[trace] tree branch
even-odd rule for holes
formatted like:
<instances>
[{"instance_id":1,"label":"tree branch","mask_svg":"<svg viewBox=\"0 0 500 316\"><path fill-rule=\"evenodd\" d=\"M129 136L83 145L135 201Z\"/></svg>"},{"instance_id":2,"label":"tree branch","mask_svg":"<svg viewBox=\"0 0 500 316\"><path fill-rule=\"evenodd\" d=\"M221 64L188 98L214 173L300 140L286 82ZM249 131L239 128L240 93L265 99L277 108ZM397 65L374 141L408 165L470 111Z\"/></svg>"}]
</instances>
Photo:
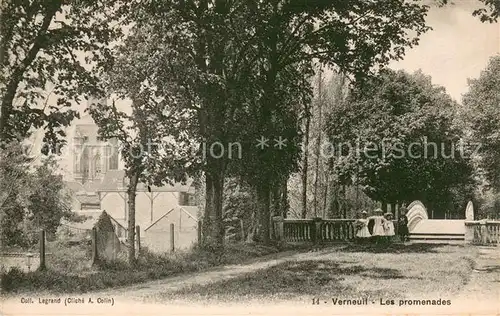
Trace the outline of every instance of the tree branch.
<instances>
[{"instance_id":1,"label":"tree branch","mask_svg":"<svg viewBox=\"0 0 500 316\"><path fill-rule=\"evenodd\" d=\"M53 18L58 10L60 9L62 2L61 0L55 0L49 4L52 4L47 8L47 12L43 20L39 31L35 39L31 48L24 59L21 64L15 67L8 84L6 88L6 92L2 100L2 103L0 107L0 140L6 140L8 137L7 126L12 108L12 104L16 94L18 86L22 80L24 74L35 59L39 51L41 50L46 39L45 36Z\"/></svg>"}]
</instances>

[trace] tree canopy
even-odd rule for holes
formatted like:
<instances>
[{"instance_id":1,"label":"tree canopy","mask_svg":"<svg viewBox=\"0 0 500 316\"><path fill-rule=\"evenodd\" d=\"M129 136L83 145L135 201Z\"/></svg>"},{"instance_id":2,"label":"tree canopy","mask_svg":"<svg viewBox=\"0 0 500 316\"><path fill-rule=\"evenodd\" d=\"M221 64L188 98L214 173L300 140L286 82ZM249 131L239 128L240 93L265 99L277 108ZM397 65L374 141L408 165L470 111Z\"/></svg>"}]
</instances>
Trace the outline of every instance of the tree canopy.
<instances>
[{"instance_id":1,"label":"tree canopy","mask_svg":"<svg viewBox=\"0 0 500 316\"><path fill-rule=\"evenodd\" d=\"M471 138L480 145L479 152L481 159L480 166L484 170L486 177L489 182L496 190L500 190L500 106L500 56L496 56L491 58L487 67L483 70L478 79L469 79L469 91L463 96L463 102L465 109L466 119L472 132Z\"/></svg>"},{"instance_id":2,"label":"tree canopy","mask_svg":"<svg viewBox=\"0 0 500 316\"><path fill-rule=\"evenodd\" d=\"M333 156L334 170L345 182L361 184L364 192L374 199L390 203L407 202L417 199L427 202L430 207L442 210L451 208L451 189L471 184L473 171L470 159L470 153L465 145L461 143L462 132L456 122L456 110L458 106L445 92L443 88L433 85L430 78L418 72L410 75L402 71L383 70L378 77L365 82L353 89L343 106L336 108L330 117L329 132L330 140L336 151ZM466 196L471 196L471 191Z\"/></svg>"},{"instance_id":3,"label":"tree canopy","mask_svg":"<svg viewBox=\"0 0 500 316\"><path fill-rule=\"evenodd\" d=\"M7 0L0 3L0 138L4 143L16 138L21 140L28 136L37 128L45 128L44 142L49 146L44 147L55 149L58 142L64 141L64 129L79 114L71 108L72 102L80 102L83 97L97 94L99 72L110 66L109 59L112 41L121 33L120 18L126 10L126 4L119 1L86 0L82 1L65 1L61 0L49 1L27 0L19 1Z\"/></svg>"}]
</instances>

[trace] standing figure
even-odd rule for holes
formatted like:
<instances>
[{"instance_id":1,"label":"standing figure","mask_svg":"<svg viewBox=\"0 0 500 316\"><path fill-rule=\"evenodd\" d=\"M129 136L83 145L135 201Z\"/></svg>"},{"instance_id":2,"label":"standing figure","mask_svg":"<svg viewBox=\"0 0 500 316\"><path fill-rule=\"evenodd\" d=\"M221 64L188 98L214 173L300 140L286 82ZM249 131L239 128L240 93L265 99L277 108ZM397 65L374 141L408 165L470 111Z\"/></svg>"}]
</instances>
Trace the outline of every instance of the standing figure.
<instances>
[{"instance_id":1,"label":"standing figure","mask_svg":"<svg viewBox=\"0 0 500 316\"><path fill-rule=\"evenodd\" d=\"M385 237L385 229L384 229L386 221L384 217L383 216L383 212L381 209L377 209L374 211L374 215L368 219L373 221L373 230L372 234L374 242L378 244L382 242Z\"/></svg>"},{"instance_id":2,"label":"standing figure","mask_svg":"<svg viewBox=\"0 0 500 316\"><path fill-rule=\"evenodd\" d=\"M355 224L357 229L356 236L356 240L361 243L365 243L371 236L371 235L368 228L368 224L369 220L367 218L367 213L368 212L365 211L361 212L361 218L357 219Z\"/></svg>"},{"instance_id":3,"label":"standing figure","mask_svg":"<svg viewBox=\"0 0 500 316\"><path fill-rule=\"evenodd\" d=\"M386 239L387 243L390 243L395 235L395 231L394 224L392 220L393 215L391 215L393 214L389 212L387 213L386 213L384 217L385 217L386 221L384 226Z\"/></svg>"},{"instance_id":4,"label":"standing figure","mask_svg":"<svg viewBox=\"0 0 500 316\"><path fill-rule=\"evenodd\" d=\"M409 241L408 216L407 218L406 214L406 210L407 211L405 207L400 208L400 215L398 219L398 234L402 242Z\"/></svg>"}]
</instances>

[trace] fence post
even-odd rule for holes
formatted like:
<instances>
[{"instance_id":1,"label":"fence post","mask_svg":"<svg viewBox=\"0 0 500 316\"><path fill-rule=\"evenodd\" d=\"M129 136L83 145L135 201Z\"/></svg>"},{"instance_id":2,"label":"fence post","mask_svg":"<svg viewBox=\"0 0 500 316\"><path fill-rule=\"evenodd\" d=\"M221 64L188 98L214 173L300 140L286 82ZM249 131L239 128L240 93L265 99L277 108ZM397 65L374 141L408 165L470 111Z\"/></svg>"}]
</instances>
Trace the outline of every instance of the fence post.
<instances>
[{"instance_id":1,"label":"fence post","mask_svg":"<svg viewBox=\"0 0 500 316\"><path fill-rule=\"evenodd\" d=\"M138 257L140 255L141 251L141 242L140 237L141 239L140 232L140 226L138 225L135 227L136 231L136 236L137 246L136 250L137 256L135 257Z\"/></svg>"},{"instance_id":2,"label":"fence post","mask_svg":"<svg viewBox=\"0 0 500 316\"><path fill-rule=\"evenodd\" d=\"M200 219L197 223L197 234L198 242L198 246L200 246L202 242L202 222Z\"/></svg>"},{"instance_id":3,"label":"fence post","mask_svg":"<svg viewBox=\"0 0 500 316\"><path fill-rule=\"evenodd\" d=\"M283 224L284 218L281 216L274 216L273 219L274 237L275 235L276 240L280 240L279 241L283 239L283 235L284 223Z\"/></svg>"},{"instance_id":4,"label":"fence post","mask_svg":"<svg viewBox=\"0 0 500 316\"><path fill-rule=\"evenodd\" d=\"M317 242L321 242L323 241L323 237L322 228L323 224L322 221L323 221L321 217L317 217L315 221L316 230L317 238L316 237Z\"/></svg>"},{"instance_id":5,"label":"fence post","mask_svg":"<svg viewBox=\"0 0 500 316\"><path fill-rule=\"evenodd\" d=\"M322 222L322 218L318 217L312 219L312 226L313 230L312 233L313 241L314 243L318 243L321 242L322 238L322 233L321 228Z\"/></svg>"},{"instance_id":6,"label":"fence post","mask_svg":"<svg viewBox=\"0 0 500 316\"><path fill-rule=\"evenodd\" d=\"M483 244L487 244L488 237L487 234L486 220L481 220L480 223L481 242Z\"/></svg>"},{"instance_id":7,"label":"fence post","mask_svg":"<svg viewBox=\"0 0 500 316\"><path fill-rule=\"evenodd\" d=\"M317 238L316 227L314 220L313 221L308 223L310 225L310 229L311 239L314 244L318 243L317 242ZM299 225L298 227L300 227Z\"/></svg>"},{"instance_id":8,"label":"fence post","mask_svg":"<svg viewBox=\"0 0 500 316\"><path fill-rule=\"evenodd\" d=\"M40 233L39 237L40 247L40 261L39 270L41 271L46 270L45 245L45 230L41 230Z\"/></svg>"},{"instance_id":9,"label":"fence post","mask_svg":"<svg viewBox=\"0 0 500 316\"><path fill-rule=\"evenodd\" d=\"M91 237L92 241L92 265L96 265L98 262L98 256L97 237L97 228L95 227L92 228L92 233Z\"/></svg>"},{"instance_id":10,"label":"fence post","mask_svg":"<svg viewBox=\"0 0 500 316\"><path fill-rule=\"evenodd\" d=\"M474 240L474 230L476 225L475 224L473 221L467 221L467 219L464 223L465 227L465 233L464 240L466 244L472 244Z\"/></svg>"},{"instance_id":11,"label":"fence post","mask_svg":"<svg viewBox=\"0 0 500 316\"><path fill-rule=\"evenodd\" d=\"M175 250L175 242L174 238L175 234L174 229L174 223L171 223L170 226L170 248L171 252L174 252Z\"/></svg>"}]
</instances>

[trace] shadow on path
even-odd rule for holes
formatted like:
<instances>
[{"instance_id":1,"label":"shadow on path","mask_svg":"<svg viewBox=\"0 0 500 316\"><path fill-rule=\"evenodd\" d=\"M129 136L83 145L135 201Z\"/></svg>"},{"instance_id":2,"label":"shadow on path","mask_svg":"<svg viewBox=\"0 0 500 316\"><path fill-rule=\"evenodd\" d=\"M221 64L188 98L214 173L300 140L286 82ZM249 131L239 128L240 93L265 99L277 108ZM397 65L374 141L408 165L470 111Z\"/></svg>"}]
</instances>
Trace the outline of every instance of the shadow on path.
<instances>
[{"instance_id":1,"label":"shadow on path","mask_svg":"<svg viewBox=\"0 0 500 316\"><path fill-rule=\"evenodd\" d=\"M383 245L371 244L350 244L337 250L347 252L357 252L380 253L395 253L393 254L402 253L438 253L440 249L445 246L451 246L447 244L441 244L433 243L435 244L415 243L408 244L396 243L391 244ZM457 247L461 247L459 244Z\"/></svg>"},{"instance_id":2,"label":"shadow on path","mask_svg":"<svg viewBox=\"0 0 500 316\"><path fill-rule=\"evenodd\" d=\"M231 301L236 298L249 297L253 299L269 298L270 295L275 299L286 299L299 296L319 296L348 297L369 297L388 297L397 295L397 289L390 289L360 293L353 287L343 284L344 280L353 276L366 277L374 279L408 279L417 278L402 275L399 270L388 268L367 268L359 265L349 266L342 266L337 262L329 260L303 260L299 261L288 261L270 267L247 273L237 277L207 284L202 286L196 285L186 287L174 292L161 294L161 299L173 299L177 297L198 296L204 300Z\"/></svg>"}]
</instances>

